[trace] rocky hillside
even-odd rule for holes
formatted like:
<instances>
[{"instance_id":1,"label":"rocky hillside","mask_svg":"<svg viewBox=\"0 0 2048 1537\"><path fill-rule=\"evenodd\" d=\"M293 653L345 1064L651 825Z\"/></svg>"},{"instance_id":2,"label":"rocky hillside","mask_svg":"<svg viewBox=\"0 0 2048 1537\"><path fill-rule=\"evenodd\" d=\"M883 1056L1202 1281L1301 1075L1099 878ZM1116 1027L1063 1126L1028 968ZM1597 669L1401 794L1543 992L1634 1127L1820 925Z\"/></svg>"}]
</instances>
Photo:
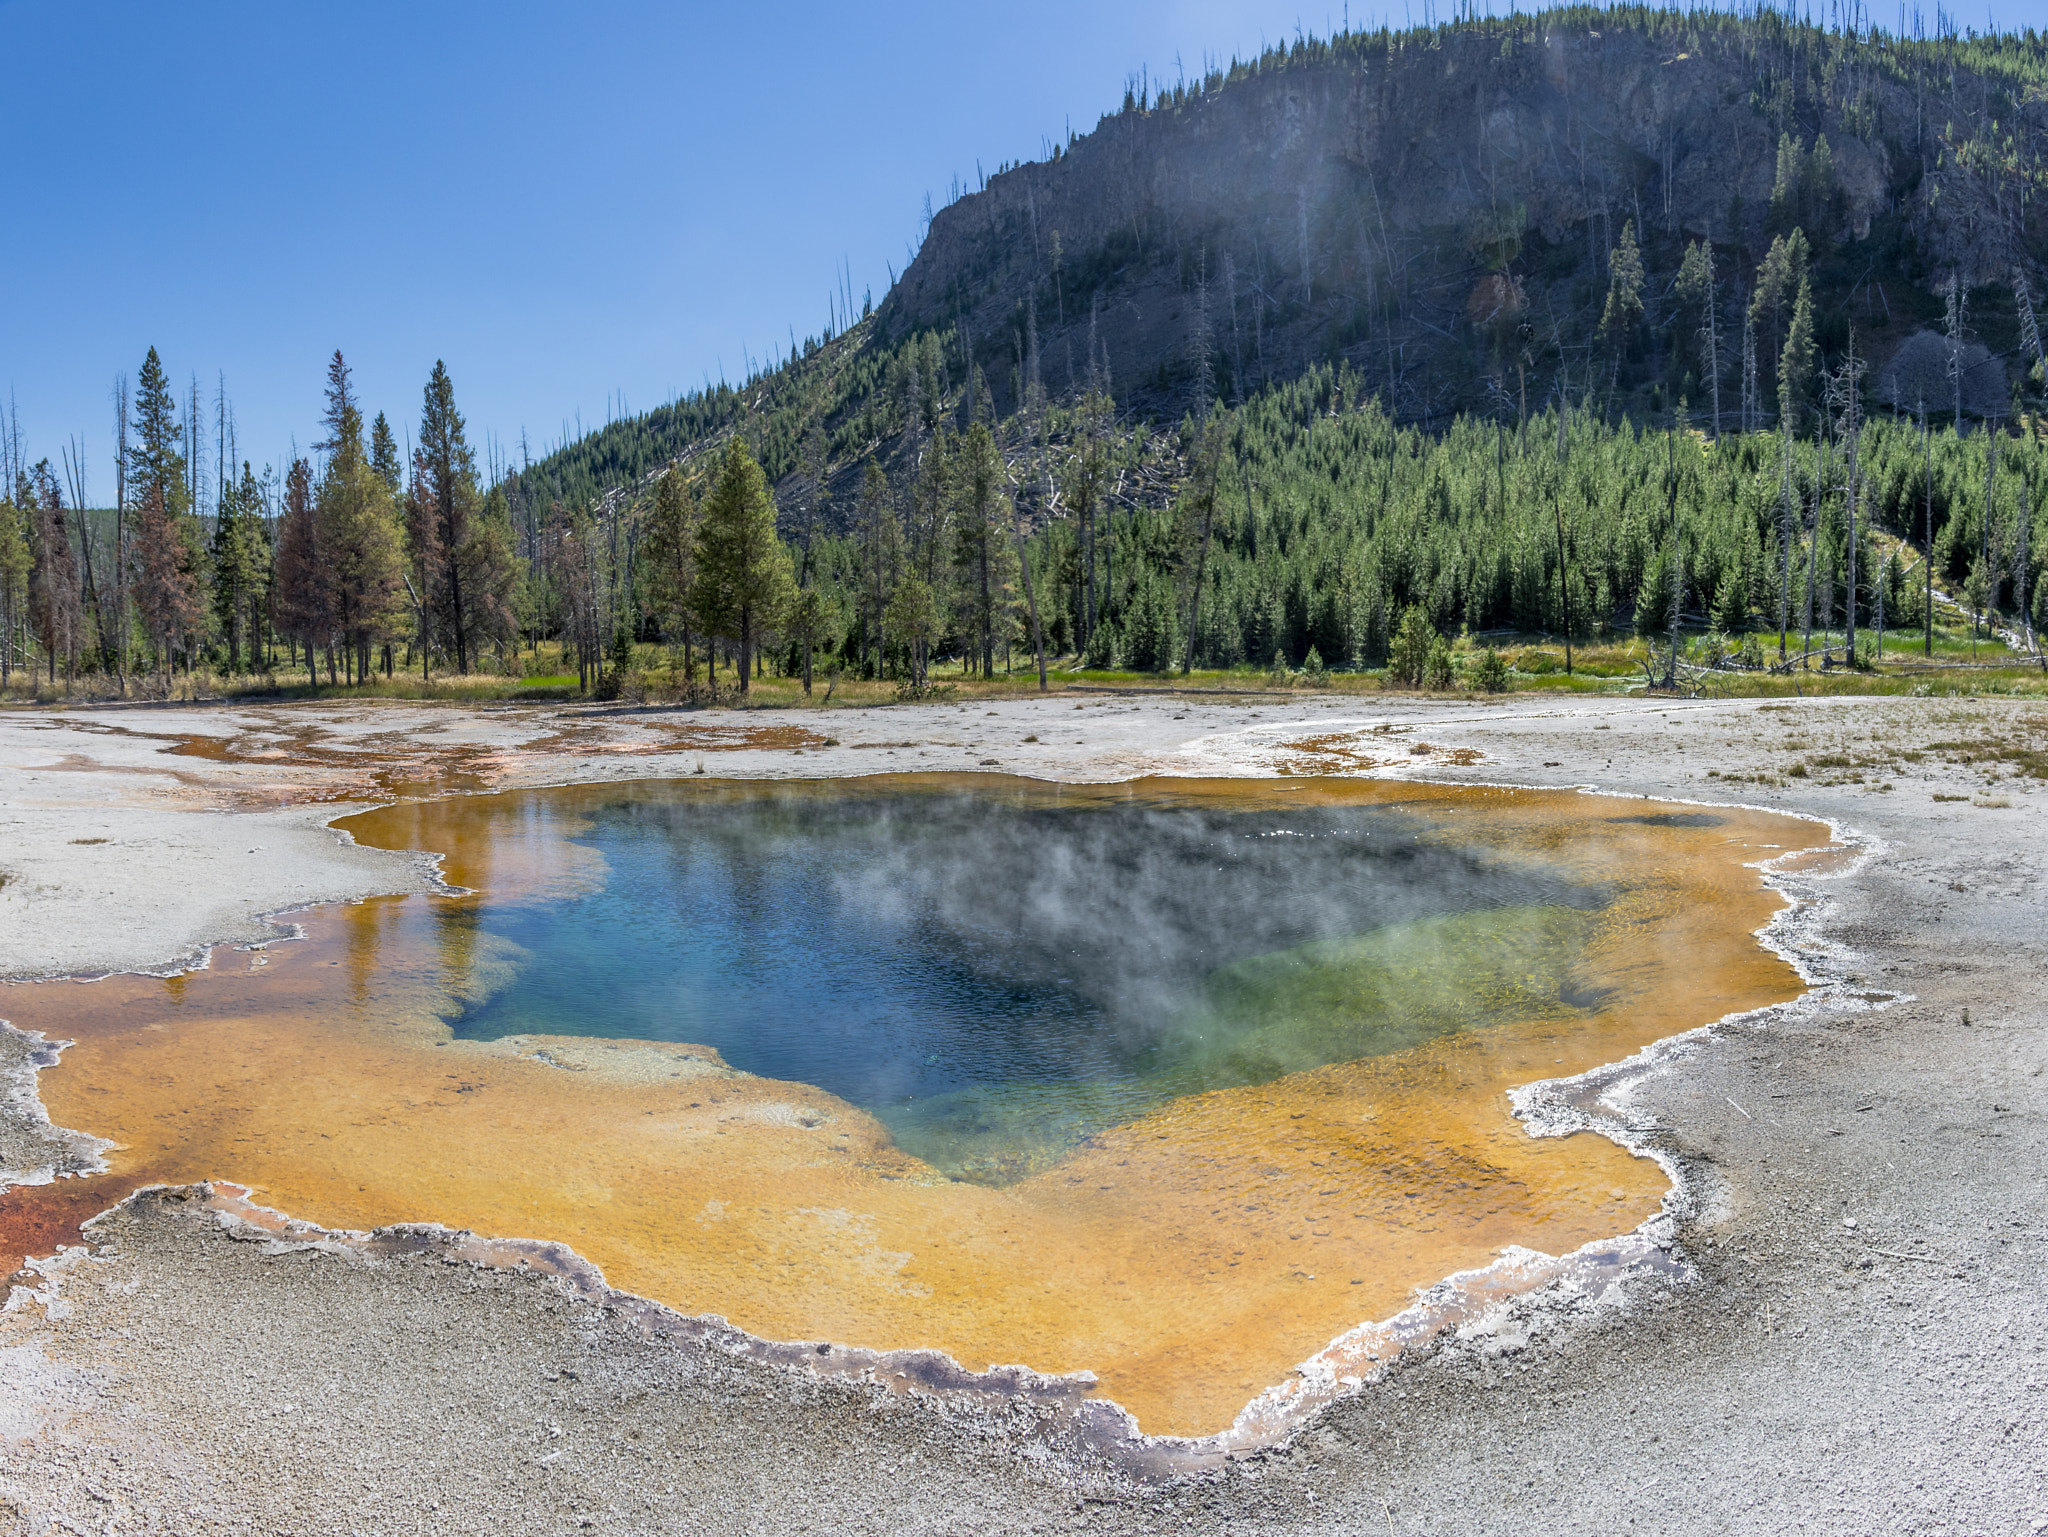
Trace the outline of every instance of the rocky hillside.
<instances>
[{"instance_id":1,"label":"rocky hillside","mask_svg":"<svg viewBox=\"0 0 2048 1537\"><path fill-rule=\"evenodd\" d=\"M1952 410L1943 296L1960 278L1967 416L2003 411L2039 353L2022 311L2048 247L2039 204L2048 113L2048 50L2036 36L1899 38L1810 27L1775 16L1682 15L1627 6L1304 41L1155 94L1147 88L1043 161L1008 168L937 213L915 259L873 315L842 335L809 339L786 366L604 429L525 473L515 503L587 503L744 422L765 464L787 491L830 482L842 510L868 457L890 468L923 428L984 413L1003 419L1041 396L1054 406L1100 384L1124 415L1172 424L1208 396L1234 402L1319 364L1348 362L1396 420L1440 431L1460 413L1534 411L1561 386L1612 414L1666 420L1682 401L1697 421L1717 398L1724 428L1770 424L1796 280L1767 305L1751 302L1785 251L1811 282L1819 365L1835 367L1855 332L1869 403ZM1604 328L1616 262L1631 238L1639 251L1641 309ZM1679 280L1693 244L1713 256L1712 304Z\"/></svg>"},{"instance_id":2,"label":"rocky hillside","mask_svg":"<svg viewBox=\"0 0 2048 1537\"><path fill-rule=\"evenodd\" d=\"M1839 34L1765 17L1681 16L1630 7L1310 41L1125 106L1047 161L1015 167L943 210L881 311L885 334L957 326L1005 411L1035 368L1051 395L1085 383L1092 356L1120 398L1168 415L1191 400L1205 369L1225 397L1342 357L1379 383L1397 417L1433 421L1487 404L1489 376L1612 373L1598 333L1614 249L1630 223L1646 265L1645 329L1623 360L1622 379L1707 393L1690 335L1673 336L1674 284L1688 241L1711 242L1720 278L1724 411L1739 394L1741 302L1774 238L1802 225L1810 241L1823 352L1839 349L1851 323L1868 335L1876 387L1887 351L1942 310L1935 289L1957 271L1976 290L1972 327L2002 352L2018 346L2010 282L2044 253L2038 207L2045 54L2036 40L1897 42ZM1776 360L1762 344L1765 384Z\"/></svg>"}]
</instances>

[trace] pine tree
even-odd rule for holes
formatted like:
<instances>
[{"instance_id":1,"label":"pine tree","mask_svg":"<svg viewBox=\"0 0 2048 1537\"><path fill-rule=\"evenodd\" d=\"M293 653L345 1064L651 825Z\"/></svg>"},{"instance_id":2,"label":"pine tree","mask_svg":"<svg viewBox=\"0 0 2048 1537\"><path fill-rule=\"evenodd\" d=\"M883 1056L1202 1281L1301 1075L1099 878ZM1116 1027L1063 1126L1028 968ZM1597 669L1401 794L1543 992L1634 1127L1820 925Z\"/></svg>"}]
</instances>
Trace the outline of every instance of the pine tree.
<instances>
[{"instance_id":1,"label":"pine tree","mask_svg":"<svg viewBox=\"0 0 2048 1537\"><path fill-rule=\"evenodd\" d=\"M332 630L343 646L343 654L352 682L366 682L372 645L391 636L401 580L399 530L389 491L364 451L361 413L355 403L345 362L337 350L329 366L326 450L330 454L316 494L315 507Z\"/></svg>"},{"instance_id":2,"label":"pine tree","mask_svg":"<svg viewBox=\"0 0 2048 1537\"><path fill-rule=\"evenodd\" d=\"M469 634L472 660L480 660L486 641L498 645L502 661L505 647L516 640L515 598L523 579L508 495L501 484L485 493L478 516L472 521L468 537L459 552L464 588L470 601L473 626Z\"/></svg>"},{"instance_id":3,"label":"pine tree","mask_svg":"<svg viewBox=\"0 0 2048 1537\"><path fill-rule=\"evenodd\" d=\"M643 611L653 618L665 640L680 641L685 651L685 677L694 679L694 660L690 653L688 610L694 570L698 509L681 467L672 464L658 479L652 506L639 549Z\"/></svg>"},{"instance_id":4,"label":"pine tree","mask_svg":"<svg viewBox=\"0 0 2048 1537\"><path fill-rule=\"evenodd\" d=\"M404 469L395 437L384 413L380 411L372 424L370 439L370 459L372 467L386 486L388 493L395 500L402 494Z\"/></svg>"},{"instance_id":5,"label":"pine tree","mask_svg":"<svg viewBox=\"0 0 2048 1537\"><path fill-rule=\"evenodd\" d=\"M579 686L588 689L599 658L596 618L597 609L589 526L586 518L571 514L557 500L551 508L545 536L546 562L560 607L561 627L565 648L573 638L577 654Z\"/></svg>"},{"instance_id":6,"label":"pine tree","mask_svg":"<svg viewBox=\"0 0 2048 1537\"><path fill-rule=\"evenodd\" d=\"M244 634L253 635L254 603L267 578L268 550L261 520L261 494L252 469L245 461L240 482L230 482L217 512L214 537L209 553L212 572L212 594L216 627L227 641L229 673L240 672Z\"/></svg>"},{"instance_id":7,"label":"pine tree","mask_svg":"<svg viewBox=\"0 0 2048 1537\"><path fill-rule=\"evenodd\" d=\"M1718 438L1722 425L1720 399L1720 371L1718 357L1718 319L1714 262L1711 245L1706 242L1694 242L1688 247L1678 280L1678 292L1682 301L1697 308L1702 318L1698 334L1701 345L1700 359L1704 376L1710 384L1714 435Z\"/></svg>"},{"instance_id":8,"label":"pine tree","mask_svg":"<svg viewBox=\"0 0 2048 1537\"><path fill-rule=\"evenodd\" d=\"M1642 322L1645 312L1642 296L1645 279L1643 264L1631 221L1625 221L1620 243L1610 254L1610 281L1599 329L1601 340L1611 349L1617 366L1630 347L1636 327Z\"/></svg>"},{"instance_id":9,"label":"pine tree","mask_svg":"<svg viewBox=\"0 0 2048 1537\"><path fill-rule=\"evenodd\" d=\"M170 511L166 501L167 487L160 482L146 483L138 511L136 532L134 594L138 611L155 652L164 688L167 692L173 658L197 628L204 613L190 569L190 553L180 525L182 520Z\"/></svg>"},{"instance_id":10,"label":"pine tree","mask_svg":"<svg viewBox=\"0 0 2048 1537\"><path fill-rule=\"evenodd\" d=\"M802 645L802 679L805 695L812 693L813 651L823 613L822 604L814 589L814 543L817 526L830 504L829 469L823 432L814 420L806 432L799 458L798 476L802 510L801 537L797 578L798 599L791 612L793 627Z\"/></svg>"},{"instance_id":11,"label":"pine tree","mask_svg":"<svg viewBox=\"0 0 2048 1537\"><path fill-rule=\"evenodd\" d=\"M1767 315L1770 322L1770 340L1766 355L1774 360L1781 356L1783 337L1783 308L1807 280L1809 245L1803 229L1793 229L1789 235L1776 236L1758 270L1749 310L1749 320L1752 328Z\"/></svg>"},{"instance_id":12,"label":"pine tree","mask_svg":"<svg viewBox=\"0 0 2048 1537\"><path fill-rule=\"evenodd\" d=\"M67 687L75 676L83 625L78 566L61 492L46 460L37 466L32 531L33 564L29 576L29 616L31 626L43 650L51 684L54 688L59 660L64 662Z\"/></svg>"},{"instance_id":13,"label":"pine tree","mask_svg":"<svg viewBox=\"0 0 2048 1537\"><path fill-rule=\"evenodd\" d=\"M174 518L188 511L186 467L175 400L155 347L149 348L137 380L133 423L134 439L128 448L127 489L140 501L153 490L157 492L167 515Z\"/></svg>"},{"instance_id":14,"label":"pine tree","mask_svg":"<svg viewBox=\"0 0 2048 1537\"><path fill-rule=\"evenodd\" d=\"M310 683L318 686L317 648L325 642L331 630L327 583L313 498L311 465L303 458L294 459L287 474L276 556L276 579L273 590L273 622L284 635L304 647Z\"/></svg>"},{"instance_id":15,"label":"pine tree","mask_svg":"<svg viewBox=\"0 0 2048 1537\"><path fill-rule=\"evenodd\" d=\"M717 478L705 502L696 542L696 578L692 590L692 608L704 632L732 640L737 647L741 693L749 692L753 648L760 634L777 623L792 586L790 560L775 531L775 506L764 475L738 433L732 435Z\"/></svg>"},{"instance_id":16,"label":"pine tree","mask_svg":"<svg viewBox=\"0 0 2048 1537\"><path fill-rule=\"evenodd\" d=\"M1085 651L1092 639L1100 611L1096 583L1096 513L1098 501L1109 482L1110 462L1103 435L1111 407L1106 397L1092 393L1079 405L1079 441L1061 476L1061 497L1074 521L1079 565L1079 589L1076 595L1076 650Z\"/></svg>"},{"instance_id":17,"label":"pine tree","mask_svg":"<svg viewBox=\"0 0 2048 1537\"><path fill-rule=\"evenodd\" d=\"M1818 363L1818 352L1814 332L1813 304L1810 281L1802 276L1779 367L1780 417L1797 430L1803 403Z\"/></svg>"},{"instance_id":18,"label":"pine tree","mask_svg":"<svg viewBox=\"0 0 2048 1537\"><path fill-rule=\"evenodd\" d=\"M395 630L401 582L400 543L395 511L382 482L364 457L357 455L331 460L321 480L316 505L333 626L355 683L367 681L373 647L389 639Z\"/></svg>"},{"instance_id":19,"label":"pine tree","mask_svg":"<svg viewBox=\"0 0 2048 1537\"><path fill-rule=\"evenodd\" d=\"M27 586L32 563L23 498L0 496L0 691L4 691L11 679L15 635L26 622Z\"/></svg>"},{"instance_id":20,"label":"pine tree","mask_svg":"<svg viewBox=\"0 0 2048 1537\"><path fill-rule=\"evenodd\" d=\"M888 631L905 646L909 659L911 688L920 689L926 687L929 646L938 632L940 620L939 608L930 585L913 572L904 574L896 583L891 594L886 620Z\"/></svg>"},{"instance_id":21,"label":"pine tree","mask_svg":"<svg viewBox=\"0 0 2048 1537\"><path fill-rule=\"evenodd\" d=\"M454 402L452 383L444 362L436 361L425 390L412 505L408 510L422 600L431 606L439 632L452 644L457 671L470 673L486 640L508 635L512 626L511 597L518 576L507 509L503 517L483 517L473 451L466 442L464 421Z\"/></svg>"},{"instance_id":22,"label":"pine tree","mask_svg":"<svg viewBox=\"0 0 2048 1537\"><path fill-rule=\"evenodd\" d=\"M240 497L245 533L243 556L245 563L242 622L251 665L270 672L265 619L273 578L274 547L264 484L269 471L260 482L248 461L244 461Z\"/></svg>"},{"instance_id":23,"label":"pine tree","mask_svg":"<svg viewBox=\"0 0 2048 1537\"><path fill-rule=\"evenodd\" d=\"M860 602L870 624L869 643L874 649L874 678L881 679L887 670L885 618L900 562L900 527L885 473L870 459L863 476L859 523Z\"/></svg>"},{"instance_id":24,"label":"pine tree","mask_svg":"<svg viewBox=\"0 0 2048 1537\"><path fill-rule=\"evenodd\" d=\"M954 521L956 551L962 570L966 613L971 616L983 677L992 675L994 622L993 564L997 557L1002 516L998 509L1003 462L987 426L977 422L962 438L955 461L955 481L958 491Z\"/></svg>"},{"instance_id":25,"label":"pine tree","mask_svg":"<svg viewBox=\"0 0 2048 1537\"><path fill-rule=\"evenodd\" d=\"M156 350L151 347L138 375L134 407L134 439L128 448L127 486L139 505L134 548L136 596L144 629L159 649L159 668L167 689L173 649L183 648L190 666L190 641L205 611L199 587L203 558L197 524L190 516L190 489L176 402Z\"/></svg>"},{"instance_id":26,"label":"pine tree","mask_svg":"<svg viewBox=\"0 0 2048 1537\"><path fill-rule=\"evenodd\" d=\"M425 451L416 447L412 454L411 477L403 508L407 571L403 580L414 619L414 637L418 648L423 682L431 679L436 639L437 596L445 565L445 554L439 541L439 523L433 514L434 499Z\"/></svg>"},{"instance_id":27,"label":"pine tree","mask_svg":"<svg viewBox=\"0 0 2048 1537\"><path fill-rule=\"evenodd\" d=\"M1798 221L1805 162L1803 141L1781 132L1776 154L1775 173L1767 218L1770 223L1781 229Z\"/></svg>"}]
</instances>

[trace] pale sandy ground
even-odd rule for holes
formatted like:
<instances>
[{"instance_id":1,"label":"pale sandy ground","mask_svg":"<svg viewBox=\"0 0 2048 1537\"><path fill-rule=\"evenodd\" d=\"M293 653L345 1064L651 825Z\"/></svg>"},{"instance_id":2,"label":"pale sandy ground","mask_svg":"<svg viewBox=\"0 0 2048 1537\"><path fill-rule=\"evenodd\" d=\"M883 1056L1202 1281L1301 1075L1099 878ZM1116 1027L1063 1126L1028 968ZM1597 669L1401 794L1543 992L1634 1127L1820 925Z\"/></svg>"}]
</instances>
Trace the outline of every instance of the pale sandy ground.
<instances>
[{"instance_id":1,"label":"pale sandy ground","mask_svg":"<svg viewBox=\"0 0 2048 1537\"><path fill-rule=\"evenodd\" d=\"M1272 1451L1190 1481L1144 1487L1050 1456L1008 1423L639 1336L626 1317L568 1299L554 1284L424 1258L375 1263L238 1241L188 1201L147 1201L102 1222L99 1249L0 1318L0 1532L1185 1532L2037 1532L2048 1528L2048 1341L2044 1236L2048 784L1987 774L1960 749L1769 785L1707 775L1779 775L1794 758L1980 741L2044 712L1997 700L1690 704L1090 698L773 717L841 739L823 750L649 755L662 716L425 708L0 713L0 976L171 966L210 942L256 938L275 909L421 886L432 874L417 861L346 846L321 824L334 807L270 809L278 788L359 783L342 750L405 742L456 752L497 786L679 774L802 775L980 767L1086 781L1151 772L1271 772L1274 742L1364 720L1414 727L1399 743L1480 749L1483 762L1455 769L1409 753L1399 772L1745 802L1827 816L1875 841L1879 852L1854 875L1817 882L1816 965L1836 983L1804 1005L1712 1034L1632 1091L1626 1113L1679 1157L1704 1217L1678 1225L1689 1277L1631 1282L1619 1302L1589 1309L1567 1291L1530 1298L1489 1330L1450 1338ZM164 754L146 732L234 735L320 725L339 767L235 766ZM0 1162L17 1169L74 1155L14 1104ZM1912 995L1873 1010L1858 989Z\"/></svg>"}]
</instances>

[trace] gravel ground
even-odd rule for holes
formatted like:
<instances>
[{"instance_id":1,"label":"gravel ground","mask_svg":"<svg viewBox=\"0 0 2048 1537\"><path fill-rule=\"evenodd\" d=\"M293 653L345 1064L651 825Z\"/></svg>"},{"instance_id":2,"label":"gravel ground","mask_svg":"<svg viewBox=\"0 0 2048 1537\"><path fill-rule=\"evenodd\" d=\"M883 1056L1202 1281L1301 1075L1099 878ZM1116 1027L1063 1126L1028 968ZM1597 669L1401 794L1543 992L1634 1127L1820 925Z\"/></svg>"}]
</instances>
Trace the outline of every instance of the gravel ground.
<instances>
[{"instance_id":1,"label":"gravel ground","mask_svg":"<svg viewBox=\"0 0 2048 1537\"><path fill-rule=\"evenodd\" d=\"M933 1401L812 1378L648 1329L640 1312L583 1299L557 1279L476 1268L437 1251L377 1260L249 1238L187 1192L143 1196L97 1224L97 1251L52 1261L0 1319L0 1530L99 1532L1259 1531L2030 1532L2048 1530L2045 1077L2042 789L1995 763L1997 746L2043 742L2044 711L2001 700L1814 700L1789 705L1181 699L1098 698L789 717L839 742L805 750L718 752L706 772L754 776L993 766L1065 779L1271 771L1289 740L1330 734L1336 722L1390 722L1437 749L1478 748L1469 767L1417 753L1389 772L1745 802L1828 817L1875 847L1855 871L1809 880L1808 963L1828 983L1805 1002L1705 1034L1617 1091L1620 1111L1686 1171L1673 1234L1679 1274L1645 1273L1595 1303L1565 1286L1528 1297L1412 1356L1388 1380L1328 1409L1283 1446L1193 1479L1145 1485L1048 1440L1027 1408ZM270 805L335 784L345 766L184 760L163 775L162 738L109 735L84 713L0 717L0 975L164 965L211 939L244 938L275 907L416 886L420 863L344 847L318 824L333 808ZM246 738L316 722L335 751L402 729L489 749L488 784L689 773L699 754L657 739L655 717L412 709L404 712L128 712L122 728ZM0 1162L77 1156L16 1102Z\"/></svg>"}]
</instances>

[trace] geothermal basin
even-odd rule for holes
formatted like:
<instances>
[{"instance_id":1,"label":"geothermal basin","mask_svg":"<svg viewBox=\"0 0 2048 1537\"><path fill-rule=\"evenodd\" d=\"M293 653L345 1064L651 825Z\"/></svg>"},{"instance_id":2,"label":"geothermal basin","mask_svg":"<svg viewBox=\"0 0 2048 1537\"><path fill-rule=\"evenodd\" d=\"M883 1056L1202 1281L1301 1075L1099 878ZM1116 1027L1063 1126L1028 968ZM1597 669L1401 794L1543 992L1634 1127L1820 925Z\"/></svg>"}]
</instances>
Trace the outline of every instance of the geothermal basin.
<instances>
[{"instance_id":1,"label":"geothermal basin","mask_svg":"<svg viewBox=\"0 0 2048 1537\"><path fill-rule=\"evenodd\" d=\"M1419 1289L1517 1246L1557 1255L1632 1228L1657 1210L1668 1184L1659 1166L1593 1134L1537 1138L1510 1114L1509 1088L1579 1074L1697 1025L1798 995L1798 975L1755 936L1783 905L1756 866L1828 842L1824 825L1767 813L1537 791L1349 781L1148 779L1110 786L1060 786L993 775L907 775L818 782L665 781L536 790L390 805L336 823L363 844L436 853L456 894L383 898L302 913L303 941L215 953L204 971L14 987L4 1009L15 1025L71 1044L39 1083L53 1121L109 1139L105 1173L9 1192L0 1219L15 1255L42 1252L139 1185L233 1179L266 1205L335 1229L414 1221L568 1244L620 1289L775 1340L943 1351L971 1371L1013 1362L1043 1373L1086 1373L1150 1435L1210 1436L1347 1329L1400 1312Z\"/></svg>"}]
</instances>

